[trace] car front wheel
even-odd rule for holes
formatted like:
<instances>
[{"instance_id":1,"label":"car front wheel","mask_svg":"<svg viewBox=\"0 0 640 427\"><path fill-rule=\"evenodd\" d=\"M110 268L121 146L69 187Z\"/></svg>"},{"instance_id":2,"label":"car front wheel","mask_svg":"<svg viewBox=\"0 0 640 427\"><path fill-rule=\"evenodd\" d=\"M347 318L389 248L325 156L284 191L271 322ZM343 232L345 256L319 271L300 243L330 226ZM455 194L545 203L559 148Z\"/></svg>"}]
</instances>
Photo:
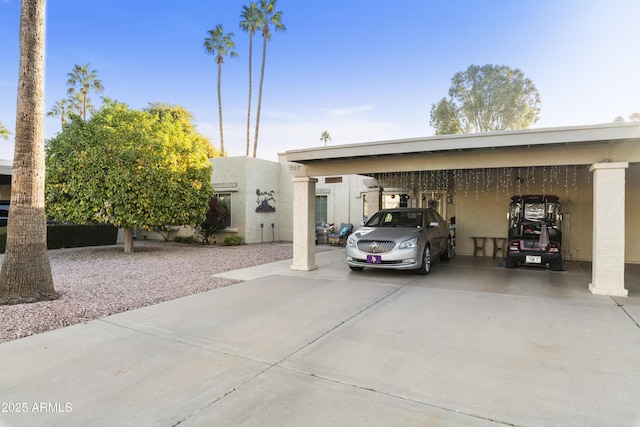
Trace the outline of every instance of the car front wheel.
<instances>
[{"instance_id":1,"label":"car front wheel","mask_svg":"<svg viewBox=\"0 0 640 427\"><path fill-rule=\"evenodd\" d=\"M431 254L430 247L427 245L425 248L423 257L421 265L416 271L416 273L422 275L428 275L431 269Z\"/></svg>"}]
</instances>

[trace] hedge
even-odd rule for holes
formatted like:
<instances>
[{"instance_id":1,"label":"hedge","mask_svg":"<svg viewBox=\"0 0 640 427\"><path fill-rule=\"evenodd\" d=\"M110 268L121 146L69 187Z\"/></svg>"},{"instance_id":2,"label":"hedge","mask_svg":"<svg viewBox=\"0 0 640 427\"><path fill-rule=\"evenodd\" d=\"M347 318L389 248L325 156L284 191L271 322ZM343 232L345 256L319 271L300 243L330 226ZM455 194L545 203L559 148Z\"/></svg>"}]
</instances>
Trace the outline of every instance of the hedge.
<instances>
[{"instance_id":1,"label":"hedge","mask_svg":"<svg viewBox=\"0 0 640 427\"><path fill-rule=\"evenodd\" d=\"M75 247L93 246L112 245L116 243L118 229L112 225L104 224L76 225L74 224L47 224L47 245L48 249L70 248ZM0 253L5 253L7 227L0 227Z\"/></svg>"}]
</instances>

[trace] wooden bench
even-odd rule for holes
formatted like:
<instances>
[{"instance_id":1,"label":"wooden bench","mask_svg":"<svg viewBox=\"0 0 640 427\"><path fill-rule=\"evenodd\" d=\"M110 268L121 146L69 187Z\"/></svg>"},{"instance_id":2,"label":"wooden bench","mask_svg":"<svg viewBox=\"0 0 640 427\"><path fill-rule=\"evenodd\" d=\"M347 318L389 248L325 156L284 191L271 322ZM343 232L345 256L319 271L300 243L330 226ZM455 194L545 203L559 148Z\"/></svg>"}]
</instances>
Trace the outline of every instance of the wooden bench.
<instances>
[{"instance_id":1,"label":"wooden bench","mask_svg":"<svg viewBox=\"0 0 640 427\"><path fill-rule=\"evenodd\" d=\"M479 251L481 251L483 256L485 256L486 237L471 236L472 240L473 238L474 244L474 249L473 256L475 257Z\"/></svg>"},{"instance_id":2,"label":"wooden bench","mask_svg":"<svg viewBox=\"0 0 640 427\"><path fill-rule=\"evenodd\" d=\"M493 243L493 258L495 258L498 252L501 252L503 258L506 256L506 252L505 252L507 244L507 238L501 237L492 237Z\"/></svg>"},{"instance_id":3,"label":"wooden bench","mask_svg":"<svg viewBox=\"0 0 640 427\"><path fill-rule=\"evenodd\" d=\"M507 242L507 238L501 237L491 237L473 236L471 237L474 241L474 249L473 256L477 256L478 252L482 252L482 256L486 256L485 248L487 239L492 239L493 243L493 250L492 257L496 257L499 251L504 258Z\"/></svg>"}]
</instances>

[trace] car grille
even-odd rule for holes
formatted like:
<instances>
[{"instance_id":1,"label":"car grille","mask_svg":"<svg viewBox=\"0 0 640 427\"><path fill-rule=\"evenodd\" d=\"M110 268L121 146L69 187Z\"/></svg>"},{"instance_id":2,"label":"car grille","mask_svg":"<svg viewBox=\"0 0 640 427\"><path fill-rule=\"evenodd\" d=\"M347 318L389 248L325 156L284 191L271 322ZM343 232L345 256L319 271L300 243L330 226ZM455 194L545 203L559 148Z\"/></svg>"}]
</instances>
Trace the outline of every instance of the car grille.
<instances>
[{"instance_id":1,"label":"car grille","mask_svg":"<svg viewBox=\"0 0 640 427\"><path fill-rule=\"evenodd\" d=\"M395 241L380 241L364 240L360 240L357 244L359 250L368 253L382 253L391 251L395 246Z\"/></svg>"}]
</instances>

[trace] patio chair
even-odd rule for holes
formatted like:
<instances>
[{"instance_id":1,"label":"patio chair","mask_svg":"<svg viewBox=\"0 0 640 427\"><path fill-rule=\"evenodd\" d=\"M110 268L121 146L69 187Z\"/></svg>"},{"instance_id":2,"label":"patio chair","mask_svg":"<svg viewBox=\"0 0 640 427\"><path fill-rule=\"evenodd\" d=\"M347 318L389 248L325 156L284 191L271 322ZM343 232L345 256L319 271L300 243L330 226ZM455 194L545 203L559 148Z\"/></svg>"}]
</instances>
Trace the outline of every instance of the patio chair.
<instances>
[{"instance_id":1,"label":"patio chair","mask_svg":"<svg viewBox=\"0 0 640 427\"><path fill-rule=\"evenodd\" d=\"M336 229L334 233L329 233L329 244L332 245L345 246L348 237L352 232L354 226L350 223L341 223L340 228Z\"/></svg>"}]
</instances>

